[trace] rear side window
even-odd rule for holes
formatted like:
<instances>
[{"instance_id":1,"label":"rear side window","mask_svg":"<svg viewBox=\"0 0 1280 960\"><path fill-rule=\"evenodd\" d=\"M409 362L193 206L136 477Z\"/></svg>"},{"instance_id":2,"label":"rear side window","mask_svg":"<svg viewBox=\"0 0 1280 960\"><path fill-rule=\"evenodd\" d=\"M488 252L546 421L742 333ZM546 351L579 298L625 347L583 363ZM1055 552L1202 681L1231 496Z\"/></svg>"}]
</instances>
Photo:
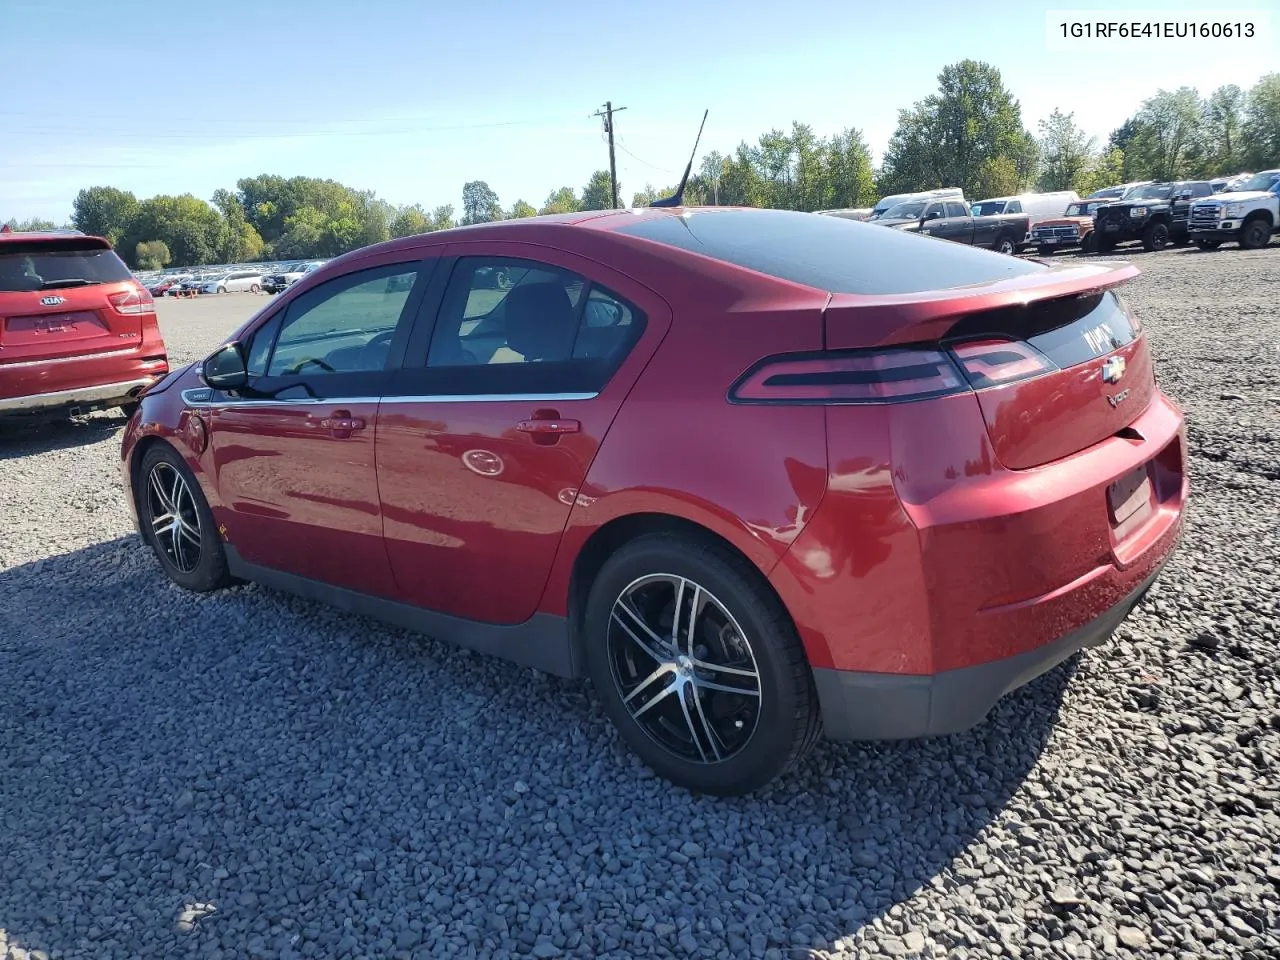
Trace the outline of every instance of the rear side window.
<instances>
[{"instance_id":1,"label":"rear side window","mask_svg":"<svg viewBox=\"0 0 1280 960\"><path fill-rule=\"evenodd\" d=\"M0 292L33 291L118 282L131 279L132 275L127 267L112 250L102 248L58 249L32 243L18 243L0 242Z\"/></svg>"},{"instance_id":2,"label":"rear side window","mask_svg":"<svg viewBox=\"0 0 1280 960\"><path fill-rule=\"evenodd\" d=\"M1048 266L959 244L946 243L880 225L793 211L706 209L679 215L646 216L618 229L619 233L673 246L777 278L834 293L873 295L905 294L994 281L1046 271Z\"/></svg>"}]
</instances>

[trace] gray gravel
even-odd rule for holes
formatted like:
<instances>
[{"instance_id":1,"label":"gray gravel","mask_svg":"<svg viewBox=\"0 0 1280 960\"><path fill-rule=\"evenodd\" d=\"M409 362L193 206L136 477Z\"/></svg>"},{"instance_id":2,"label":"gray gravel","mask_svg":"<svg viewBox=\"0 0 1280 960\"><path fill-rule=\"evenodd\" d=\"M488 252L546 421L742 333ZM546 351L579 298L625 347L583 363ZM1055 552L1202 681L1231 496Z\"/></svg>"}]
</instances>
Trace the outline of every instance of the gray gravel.
<instances>
[{"instance_id":1,"label":"gray gravel","mask_svg":"<svg viewBox=\"0 0 1280 960\"><path fill-rule=\"evenodd\" d=\"M117 473L120 420L106 417L0 440L0 956L17 957L770 957L1277 957L1280 953L1280 293L1280 246L1266 250L1135 254L1145 272L1128 293L1151 329L1162 385L1187 406L1195 490L1187 539L1159 585L1112 642L1069 663L1004 701L985 725L961 737L913 744L821 746L803 768L763 796L733 801L693 799L649 775L616 739L584 684L564 683L251 586L204 598L170 587L126 523ZM162 322L176 359L205 352L260 303L236 297L162 305Z\"/></svg>"}]
</instances>

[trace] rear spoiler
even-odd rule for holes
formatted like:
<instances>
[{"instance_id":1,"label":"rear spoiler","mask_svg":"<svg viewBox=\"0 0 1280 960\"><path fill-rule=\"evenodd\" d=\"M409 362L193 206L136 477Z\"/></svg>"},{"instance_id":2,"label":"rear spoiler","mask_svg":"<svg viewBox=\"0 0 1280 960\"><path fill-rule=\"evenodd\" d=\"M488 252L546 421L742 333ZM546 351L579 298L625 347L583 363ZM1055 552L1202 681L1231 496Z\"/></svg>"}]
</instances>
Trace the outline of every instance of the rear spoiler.
<instances>
[{"instance_id":1,"label":"rear spoiler","mask_svg":"<svg viewBox=\"0 0 1280 960\"><path fill-rule=\"evenodd\" d=\"M1079 266L1052 267L1044 271L975 285L905 294L881 295L833 294L824 311L824 346L830 350L912 343L937 342L962 316L1001 308L1023 306L1036 301L1093 294L1129 281L1139 275L1139 269L1130 263L1106 262Z\"/></svg>"},{"instance_id":2,"label":"rear spoiler","mask_svg":"<svg viewBox=\"0 0 1280 960\"><path fill-rule=\"evenodd\" d=\"M111 250L112 246L109 241L101 237L71 234L25 234L15 233L0 235L0 255L29 254L51 252L67 252L87 250Z\"/></svg>"}]
</instances>

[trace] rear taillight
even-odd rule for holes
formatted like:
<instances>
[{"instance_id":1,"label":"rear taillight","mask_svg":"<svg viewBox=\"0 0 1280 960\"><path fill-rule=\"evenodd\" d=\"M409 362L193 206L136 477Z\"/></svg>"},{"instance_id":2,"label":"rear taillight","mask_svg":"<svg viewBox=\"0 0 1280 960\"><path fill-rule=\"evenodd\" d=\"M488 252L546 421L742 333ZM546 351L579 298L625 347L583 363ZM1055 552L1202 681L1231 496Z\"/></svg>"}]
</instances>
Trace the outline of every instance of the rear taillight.
<instances>
[{"instance_id":1,"label":"rear taillight","mask_svg":"<svg viewBox=\"0 0 1280 960\"><path fill-rule=\"evenodd\" d=\"M969 387L958 368L943 351L928 349L896 348L883 350L857 350L772 357L758 363L731 388L730 399L738 403L835 404L871 404L928 399L967 391Z\"/></svg>"},{"instance_id":2,"label":"rear taillight","mask_svg":"<svg viewBox=\"0 0 1280 960\"><path fill-rule=\"evenodd\" d=\"M108 295L108 301L118 313L134 315L155 313L155 302L151 294L138 284L127 290Z\"/></svg>"},{"instance_id":3,"label":"rear taillight","mask_svg":"<svg viewBox=\"0 0 1280 960\"><path fill-rule=\"evenodd\" d=\"M1058 368L1046 357L1028 344L1023 342L995 339L963 342L952 346L951 351L968 382L977 389L1004 385L1042 375Z\"/></svg>"}]
</instances>

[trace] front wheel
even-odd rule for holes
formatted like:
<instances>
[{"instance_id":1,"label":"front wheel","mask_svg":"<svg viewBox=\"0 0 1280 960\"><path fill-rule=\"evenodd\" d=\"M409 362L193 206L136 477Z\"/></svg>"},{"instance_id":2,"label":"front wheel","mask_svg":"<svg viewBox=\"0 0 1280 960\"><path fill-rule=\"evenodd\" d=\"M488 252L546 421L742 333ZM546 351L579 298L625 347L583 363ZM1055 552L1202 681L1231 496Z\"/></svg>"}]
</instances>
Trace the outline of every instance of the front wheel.
<instances>
[{"instance_id":1,"label":"front wheel","mask_svg":"<svg viewBox=\"0 0 1280 960\"><path fill-rule=\"evenodd\" d=\"M604 563L591 589L584 618L587 669L605 710L627 744L660 776L691 791L719 795L739 795L759 789L797 764L810 751L822 729L814 681L802 646L787 612L748 562L723 546L671 534L649 534L626 544Z\"/></svg>"},{"instance_id":2,"label":"front wheel","mask_svg":"<svg viewBox=\"0 0 1280 960\"><path fill-rule=\"evenodd\" d=\"M1091 231L1085 235L1081 242L1081 249L1083 253L1090 254L1096 251L1097 247L1095 234Z\"/></svg>"},{"instance_id":3,"label":"front wheel","mask_svg":"<svg viewBox=\"0 0 1280 960\"><path fill-rule=\"evenodd\" d=\"M260 292L260 288L258 284L252 284L250 287L250 292L255 295Z\"/></svg>"},{"instance_id":4,"label":"front wheel","mask_svg":"<svg viewBox=\"0 0 1280 960\"><path fill-rule=\"evenodd\" d=\"M1271 226L1263 217L1257 217L1246 222L1239 234L1239 246L1243 249L1259 249L1268 245L1271 234Z\"/></svg>"},{"instance_id":5,"label":"front wheel","mask_svg":"<svg viewBox=\"0 0 1280 960\"><path fill-rule=\"evenodd\" d=\"M1218 249L1221 241L1201 239L1195 241L1196 246L1203 251L1210 251Z\"/></svg>"},{"instance_id":6,"label":"front wheel","mask_svg":"<svg viewBox=\"0 0 1280 960\"><path fill-rule=\"evenodd\" d=\"M181 587L198 592L206 592L228 585L231 581L225 554L214 519L197 481L176 450L166 444L158 443L146 451L141 464L136 498L138 513L144 536L156 555L166 575Z\"/></svg>"},{"instance_id":7,"label":"front wheel","mask_svg":"<svg viewBox=\"0 0 1280 960\"><path fill-rule=\"evenodd\" d=\"M1157 221L1147 226L1143 231L1142 240L1144 249L1151 253L1161 250L1168 244L1170 235L1168 225L1163 222Z\"/></svg>"}]
</instances>

